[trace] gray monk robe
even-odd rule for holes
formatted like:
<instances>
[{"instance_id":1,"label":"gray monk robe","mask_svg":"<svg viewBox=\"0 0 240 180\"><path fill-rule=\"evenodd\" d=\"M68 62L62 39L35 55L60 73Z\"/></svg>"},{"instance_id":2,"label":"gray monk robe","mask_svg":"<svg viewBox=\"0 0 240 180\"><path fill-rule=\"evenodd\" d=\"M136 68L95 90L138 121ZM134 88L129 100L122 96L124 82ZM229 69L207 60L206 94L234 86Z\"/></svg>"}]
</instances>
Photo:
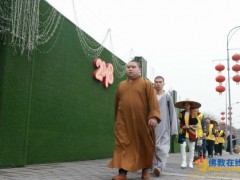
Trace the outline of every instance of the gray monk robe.
<instances>
[{"instance_id":1,"label":"gray monk robe","mask_svg":"<svg viewBox=\"0 0 240 180\"><path fill-rule=\"evenodd\" d=\"M158 167L161 171L165 168L168 154L170 149L170 139L171 135L177 135L178 133L178 124L176 112L173 101L169 94L168 94L164 92L159 100L159 106L161 110L161 114L160 119L161 119L161 123L159 123L155 129L156 147L156 151L154 159L153 164L154 167Z\"/></svg>"},{"instance_id":2,"label":"gray monk robe","mask_svg":"<svg viewBox=\"0 0 240 180\"><path fill-rule=\"evenodd\" d=\"M153 128L148 125L148 120L153 117L155 117L159 120L160 119L159 106L156 98L156 94L153 86L150 81L142 79L140 77L130 82L127 80L121 82L118 86L115 102L115 144L113 158L108 166L112 168L122 168L128 171L133 172L137 171L143 168L151 168L155 149L154 133Z\"/></svg>"}]
</instances>

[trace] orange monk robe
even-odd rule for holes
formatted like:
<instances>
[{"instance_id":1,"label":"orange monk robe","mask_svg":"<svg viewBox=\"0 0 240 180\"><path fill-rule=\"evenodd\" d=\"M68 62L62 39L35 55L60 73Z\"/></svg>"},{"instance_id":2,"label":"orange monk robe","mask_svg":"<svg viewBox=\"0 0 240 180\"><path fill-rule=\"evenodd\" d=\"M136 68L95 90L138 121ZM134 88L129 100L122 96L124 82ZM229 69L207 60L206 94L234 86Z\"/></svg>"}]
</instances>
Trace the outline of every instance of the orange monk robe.
<instances>
[{"instance_id":1,"label":"orange monk robe","mask_svg":"<svg viewBox=\"0 0 240 180\"><path fill-rule=\"evenodd\" d=\"M141 78L138 78L130 82L127 80L121 82L118 86L115 101L115 144L113 157L112 161L107 165L111 168L122 168L128 171L133 172L143 168L152 168L152 161L155 149L154 132L153 128L148 125L148 120L153 117L155 117L160 121L159 105L157 101L156 94L153 86L149 80L145 80Z\"/></svg>"}]
</instances>

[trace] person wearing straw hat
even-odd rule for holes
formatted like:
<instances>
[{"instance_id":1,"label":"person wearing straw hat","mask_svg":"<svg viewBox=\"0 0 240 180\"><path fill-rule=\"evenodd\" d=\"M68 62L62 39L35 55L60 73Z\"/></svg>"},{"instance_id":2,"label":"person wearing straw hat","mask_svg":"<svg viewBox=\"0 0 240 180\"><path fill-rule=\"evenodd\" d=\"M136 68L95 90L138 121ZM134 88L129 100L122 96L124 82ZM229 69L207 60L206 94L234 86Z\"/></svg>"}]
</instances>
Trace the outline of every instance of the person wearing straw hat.
<instances>
[{"instance_id":1,"label":"person wearing straw hat","mask_svg":"<svg viewBox=\"0 0 240 180\"><path fill-rule=\"evenodd\" d=\"M180 145L180 149L182 157L182 161L181 166L182 168L186 168L187 166L186 146L187 145L188 145L189 151L189 161L188 166L193 169L193 163L195 146L196 138L197 140L196 132L198 125L197 111L193 110L201 107L201 104L197 102L191 100L187 98L186 100L175 103L175 107L177 108L184 109L178 114L180 130L179 135L178 142Z\"/></svg>"},{"instance_id":2,"label":"person wearing straw hat","mask_svg":"<svg viewBox=\"0 0 240 180\"><path fill-rule=\"evenodd\" d=\"M219 131L219 126L220 125L216 124L214 126L214 131L215 135L214 133L215 138L214 145L214 154L215 156L219 155L219 137L218 139Z\"/></svg>"}]
</instances>

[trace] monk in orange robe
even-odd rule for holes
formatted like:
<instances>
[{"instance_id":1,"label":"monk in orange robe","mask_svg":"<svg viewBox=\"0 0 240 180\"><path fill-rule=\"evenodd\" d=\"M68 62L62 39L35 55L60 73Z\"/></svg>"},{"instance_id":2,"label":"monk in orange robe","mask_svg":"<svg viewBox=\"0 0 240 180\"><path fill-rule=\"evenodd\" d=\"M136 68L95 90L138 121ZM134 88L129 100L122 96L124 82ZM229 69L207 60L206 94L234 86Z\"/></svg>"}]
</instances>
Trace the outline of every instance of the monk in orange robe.
<instances>
[{"instance_id":1,"label":"monk in orange robe","mask_svg":"<svg viewBox=\"0 0 240 180\"><path fill-rule=\"evenodd\" d=\"M149 167L151 168L155 149L154 128L160 121L159 103L157 102L156 93L153 86L151 82L140 77L141 71L140 64L135 60L131 60L127 65L126 70L128 79L123 81L119 83L115 99L115 144L113 158L108 166L111 168L119 168L119 174L113 177L112 180L125 180L127 175L127 171L134 172L142 169L142 179L146 180L150 179Z\"/></svg>"}]
</instances>

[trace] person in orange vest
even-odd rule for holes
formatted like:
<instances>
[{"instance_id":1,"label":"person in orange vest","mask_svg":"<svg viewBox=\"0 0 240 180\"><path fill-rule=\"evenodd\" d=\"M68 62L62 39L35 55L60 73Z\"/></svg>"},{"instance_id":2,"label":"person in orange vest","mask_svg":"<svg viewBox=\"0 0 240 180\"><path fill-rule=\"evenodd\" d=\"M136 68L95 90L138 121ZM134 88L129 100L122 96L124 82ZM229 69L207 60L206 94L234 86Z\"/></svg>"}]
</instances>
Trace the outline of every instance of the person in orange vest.
<instances>
[{"instance_id":1,"label":"person in orange vest","mask_svg":"<svg viewBox=\"0 0 240 180\"><path fill-rule=\"evenodd\" d=\"M222 153L223 145L225 142L225 134L224 130L220 128L220 126L218 126L219 128L218 136L218 140L219 144L218 145L219 155L222 156Z\"/></svg>"},{"instance_id":2,"label":"person in orange vest","mask_svg":"<svg viewBox=\"0 0 240 180\"><path fill-rule=\"evenodd\" d=\"M203 136L206 136L206 125L204 115L203 113L199 112L199 109L195 109L196 113L197 111L198 117L197 116L198 120L198 124L197 133L196 131L197 138L195 147L195 151L194 164L197 165L201 162L203 162Z\"/></svg>"},{"instance_id":3,"label":"person in orange vest","mask_svg":"<svg viewBox=\"0 0 240 180\"><path fill-rule=\"evenodd\" d=\"M207 132L206 136L207 142L206 142L207 144L208 158L212 158L213 156L214 145L215 137L214 124L217 122L209 119L211 118L207 117L206 120Z\"/></svg>"},{"instance_id":4,"label":"person in orange vest","mask_svg":"<svg viewBox=\"0 0 240 180\"><path fill-rule=\"evenodd\" d=\"M213 135L215 135L214 148L214 154L216 157L219 153L219 140L218 136L219 128L218 124L215 124L214 126L214 130L215 134Z\"/></svg>"}]
</instances>

